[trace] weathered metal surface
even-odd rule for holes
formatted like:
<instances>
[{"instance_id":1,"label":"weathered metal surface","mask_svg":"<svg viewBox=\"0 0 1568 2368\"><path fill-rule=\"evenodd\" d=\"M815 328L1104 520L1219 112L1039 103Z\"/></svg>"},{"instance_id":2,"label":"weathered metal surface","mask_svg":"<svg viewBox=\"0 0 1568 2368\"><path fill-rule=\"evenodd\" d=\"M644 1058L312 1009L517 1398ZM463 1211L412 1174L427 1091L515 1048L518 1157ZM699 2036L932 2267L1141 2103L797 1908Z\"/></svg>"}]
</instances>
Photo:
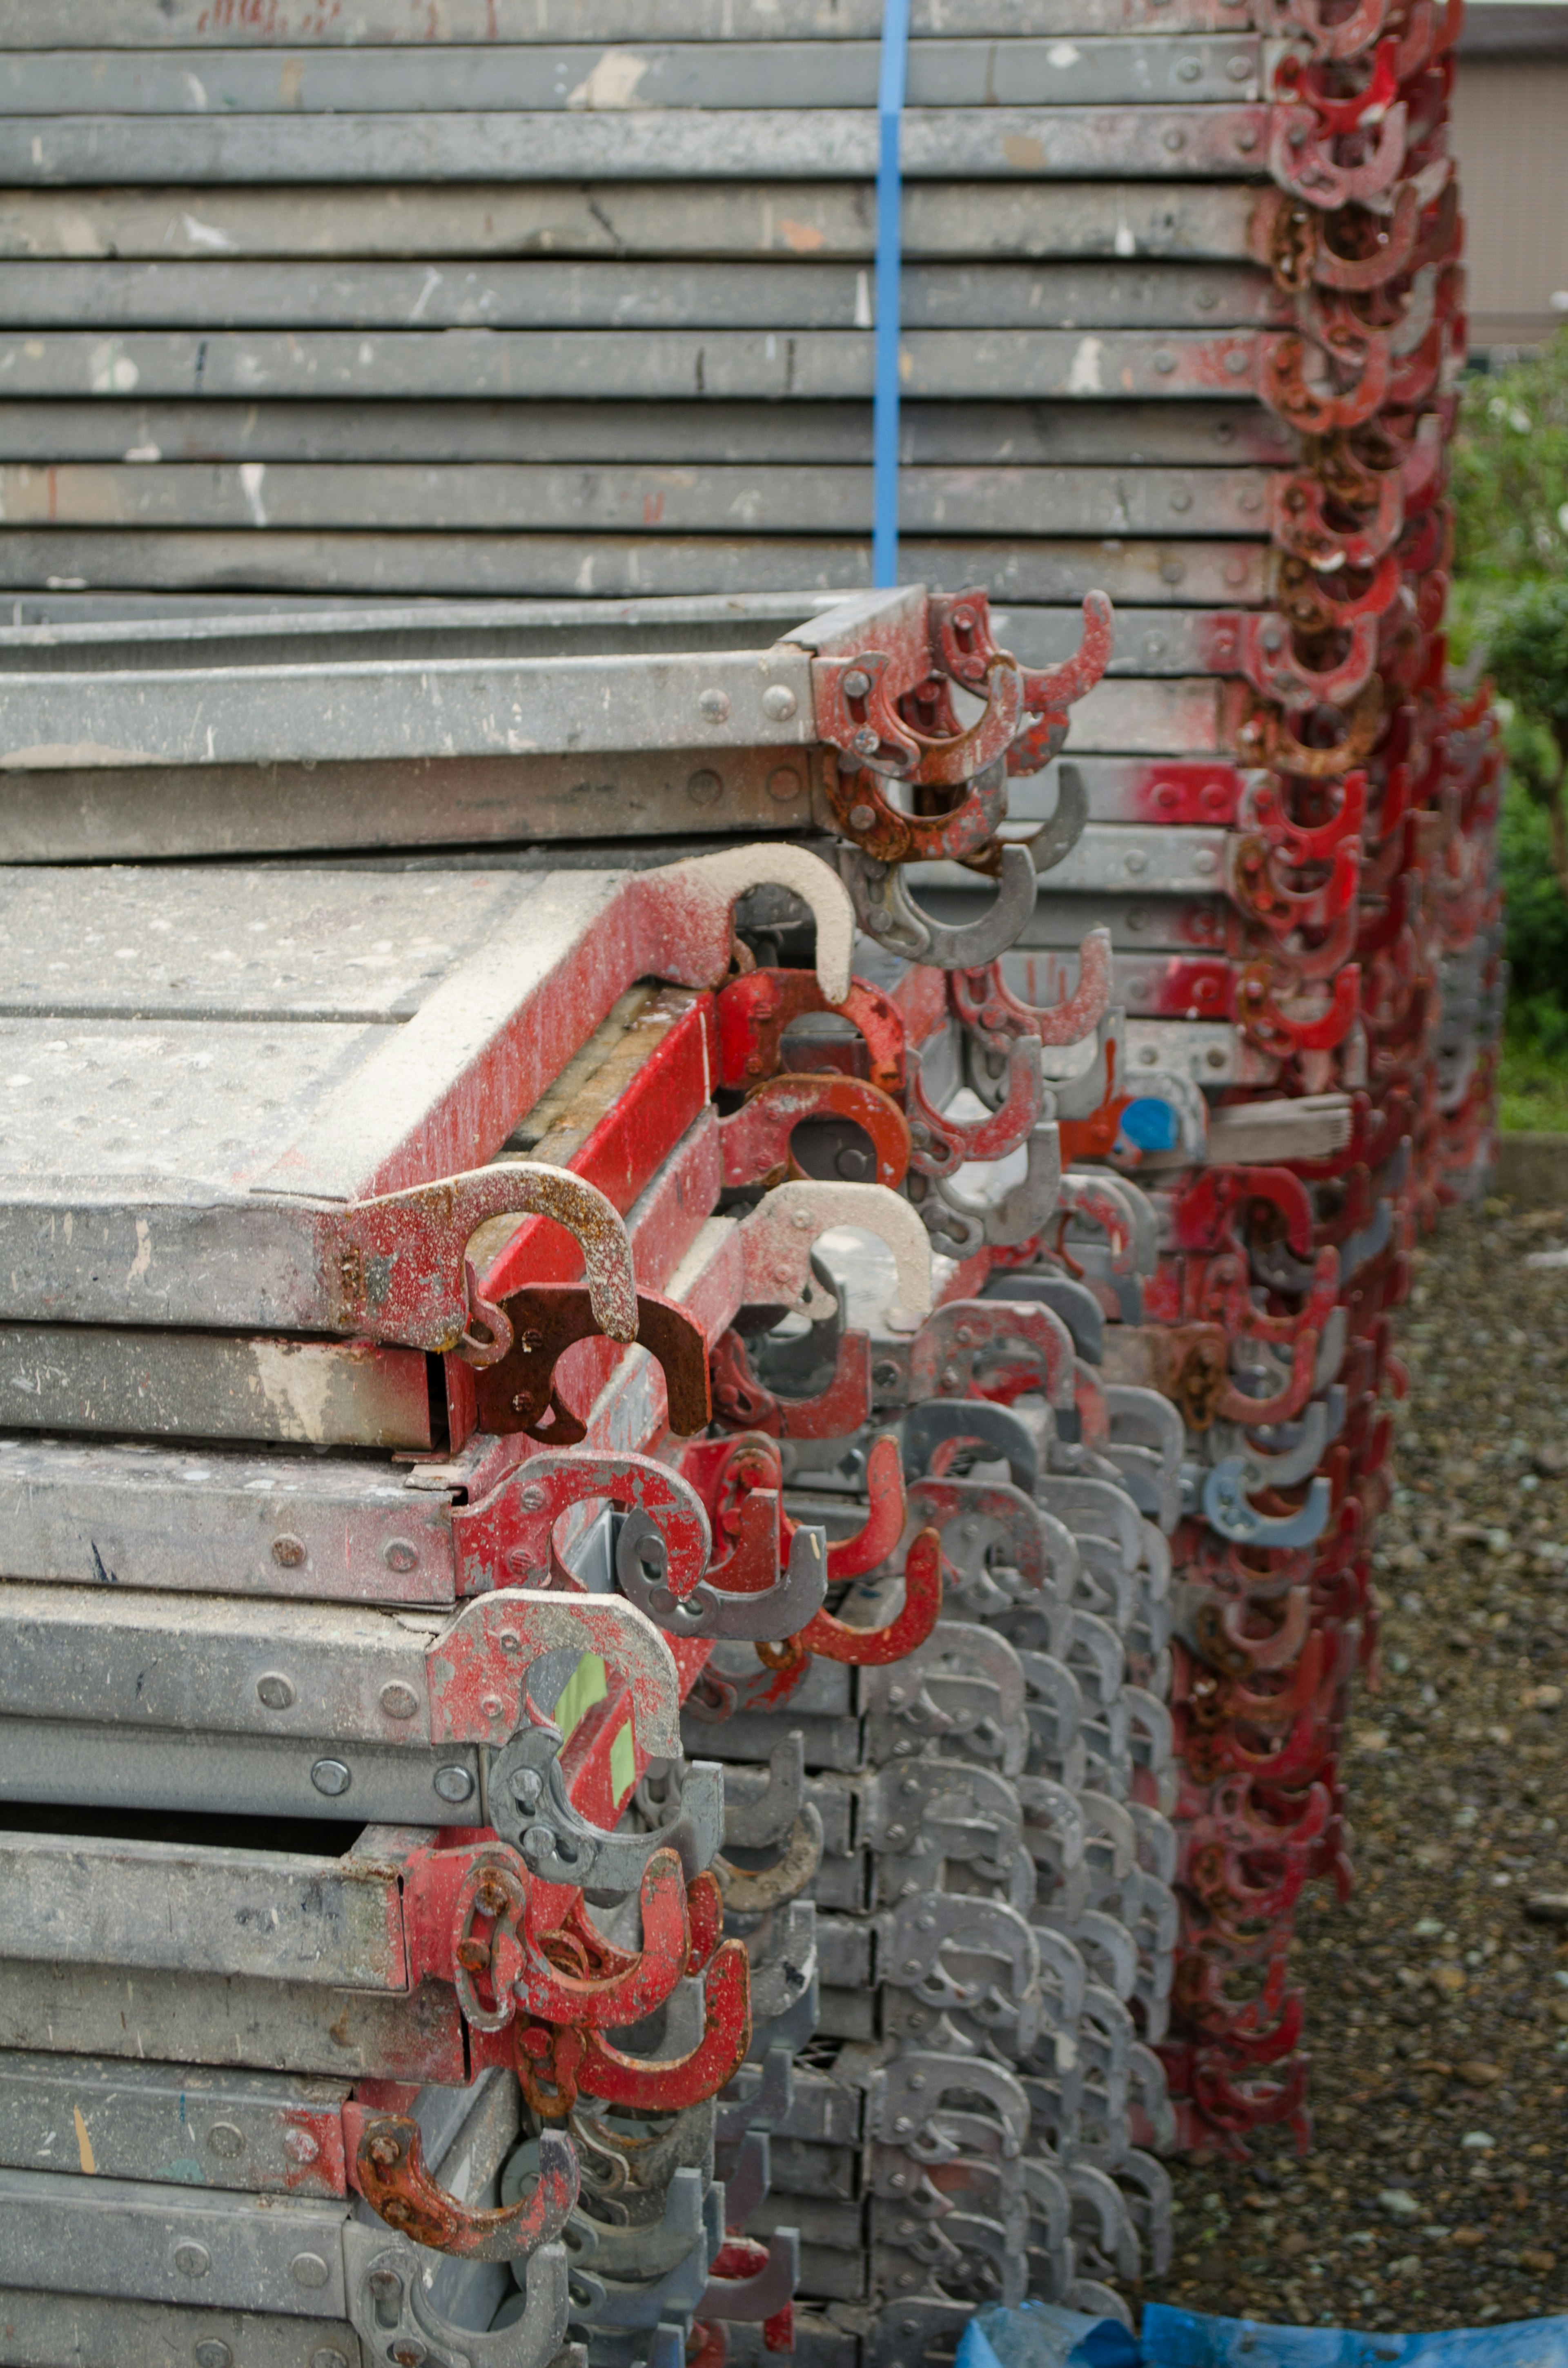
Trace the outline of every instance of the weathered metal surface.
<instances>
[{"instance_id":1,"label":"weathered metal surface","mask_svg":"<svg viewBox=\"0 0 1568 2368\"><path fill-rule=\"evenodd\" d=\"M461 2018L450 1986L426 1981L409 1993L377 1993L315 1981L192 1971L177 1961L147 1969L100 1960L90 1936L81 1960L5 1958L0 1981L0 2044L12 2048L216 2066L244 2065L294 2075L463 2083L469 2076Z\"/></svg>"},{"instance_id":2,"label":"weathered metal surface","mask_svg":"<svg viewBox=\"0 0 1568 2368\"><path fill-rule=\"evenodd\" d=\"M383 1993L407 1989L407 1961L396 1864L352 1855L330 1860L296 1854L0 1832L0 1896L6 1957L58 1965L68 1964L300 1981Z\"/></svg>"},{"instance_id":3,"label":"weathered metal surface","mask_svg":"<svg viewBox=\"0 0 1568 2368\"><path fill-rule=\"evenodd\" d=\"M653 274L641 263L538 260L454 268L435 276L425 263L340 261L333 265L198 261L111 264L10 261L0 283L0 324L35 331L91 322L107 333L150 328L400 329L415 321L426 330L694 329L828 332L866 326L867 274L846 263L812 261L667 264ZM1145 262L1109 274L1085 264L995 262L910 264L903 273L900 317L906 331L1031 328L1209 328L1294 324L1294 299L1278 291L1267 270L1251 262Z\"/></svg>"},{"instance_id":4,"label":"weathered metal surface","mask_svg":"<svg viewBox=\"0 0 1568 2368\"><path fill-rule=\"evenodd\" d=\"M122 861L185 856L240 858L260 853L432 847L601 840L607 817L642 838L739 833L748 837L808 827L822 814L820 751L692 748L666 753L606 752L579 759L567 756L411 757L377 762L183 767L108 765L7 773L0 801L0 861L55 863L84 860Z\"/></svg>"},{"instance_id":5,"label":"weathered metal surface","mask_svg":"<svg viewBox=\"0 0 1568 2368\"><path fill-rule=\"evenodd\" d=\"M649 111L228 117L187 113L153 117L73 116L0 119L0 169L8 187L189 183L494 182L521 165L533 179L826 177L874 178L878 145L875 111L821 107L795 113L759 108ZM1261 170L1270 127L1267 106L1233 102L1228 93L1196 109L1177 102L1178 82L1164 103L907 110L903 122L902 164L908 179L1111 178L1187 179L1249 178Z\"/></svg>"},{"instance_id":6,"label":"weathered metal surface","mask_svg":"<svg viewBox=\"0 0 1568 2368\"><path fill-rule=\"evenodd\" d=\"M606 55L590 48L548 44L301 46L283 73L264 51L215 48L0 52L6 112L19 120L90 117L102 104L107 74L111 74L116 116L183 119L218 109L227 118L331 115L574 114L797 109L868 110L876 104L880 42L849 39L798 43L777 38L762 41L647 42ZM1096 105L1230 104L1260 97L1261 44L1254 34L1172 36L1151 32L1137 36L1085 34L1074 43L1024 36L1000 41L926 38L909 52L907 102L911 113Z\"/></svg>"},{"instance_id":7,"label":"weathered metal surface","mask_svg":"<svg viewBox=\"0 0 1568 2368\"><path fill-rule=\"evenodd\" d=\"M138 461L400 462L513 461L517 456L517 412L503 401L379 402L358 409L310 399L251 403L103 399L6 403L0 409L0 458L8 462ZM1091 407L1071 403L924 402L900 412L901 453L904 466L1293 466L1299 451L1296 436L1269 412L1221 402L1171 404L1109 400ZM766 404L703 400L702 404L640 402L634 410L535 401L528 410L528 456L537 463L870 466L872 417L869 403L820 403L804 411ZM637 621L639 645L651 647L663 618L639 602L633 620L613 618L584 600L582 622L603 650L627 646L616 629ZM458 620L426 603L418 621L426 644L404 639L398 655L449 644ZM676 646L696 647L698 632L725 632L724 614L711 602L689 603ZM241 633L247 610L284 605L234 591L210 628ZM532 622L552 621L560 642L569 620L487 614L481 602L465 601L476 627L500 623L519 633ZM782 617L789 592L741 595L740 615ZM315 601L323 626L351 631L354 610ZM145 617L146 598L125 591L116 615ZM5 665L26 646L0 629ZM69 616L72 596L56 592L52 614Z\"/></svg>"},{"instance_id":8,"label":"weathered metal surface","mask_svg":"<svg viewBox=\"0 0 1568 2368\"><path fill-rule=\"evenodd\" d=\"M542 14L536 0L442 0L412 17L400 0L357 0L326 12L289 1L258 14L227 0L83 0L63 22L45 0L17 0L6 29L12 47L22 49L165 48L206 44L213 49L351 47L370 43L503 43L560 41L809 40L877 39L881 27L880 0L552 0ZM916 43L938 36L1000 37L1099 30L1221 28L1251 21L1246 10L1229 0L915 0L910 31Z\"/></svg>"},{"instance_id":9,"label":"weathered metal surface","mask_svg":"<svg viewBox=\"0 0 1568 2368\"><path fill-rule=\"evenodd\" d=\"M869 533L871 520L871 472L856 468L593 465L473 462L434 471L424 463L169 462L156 466L73 463L0 469L0 505L10 526L273 532L479 529L531 534L725 531L741 516L755 535ZM901 517L913 533L1054 538L1096 533L1260 536L1268 523L1263 471L1168 469L913 468L901 472ZM335 679L314 707L324 761L549 750L559 745L562 710L585 705L575 681L538 681L540 662L434 658L367 662L361 677ZM770 681L796 690L786 655L771 651L766 660L707 657L663 662L647 709L630 709L634 685L608 679L603 710L579 732L582 748L683 746L695 737L692 696L717 687L734 705L731 741L790 748L803 733L782 729L759 701ZM152 671L119 681L106 671L89 693L85 730L73 745L48 711L51 672L28 676L12 657L7 702L17 709L0 763L15 769L28 730L66 748L96 737L120 763L188 761L190 752L160 737L160 707L169 691ZM221 723L209 762L278 763L290 755L288 716L298 712L303 651L295 665L252 666L243 678L191 679ZM407 709L430 714L425 735L403 740Z\"/></svg>"},{"instance_id":10,"label":"weathered metal surface","mask_svg":"<svg viewBox=\"0 0 1568 2368\"><path fill-rule=\"evenodd\" d=\"M409 969L437 980L401 1026L348 1029L319 1019L272 1018L290 982L272 966L314 915L307 943L337 942L306 993L306 1010L321 1010L322 969L354 974L354 921L376 912L394 935L359 940L371 976L395 947L394 904L428 926L441 878L326 872L20 872L30 928L10 941L0 1009L57 1012L55 994L33 979L35 929L100 938L102 957L85 957L91 1033L60 1036L62 1015L13 1019L7 1053L29 1062L11 1071L10 1178L0 1181L5 1316L62 1323L379 1329L383 1254L434 1222L445 1270L483 1217L529 1205L495 1167L399 1208L375 1197L493 1155L627 985L651 970L680 964L686 985L714 984L728 965L731 909L738 894L772 879L808 897L816 909L825 991L846 990L853 911L836 876L803 849L780 846L689 860L653 873L562 872L511 882L484 906L479 950L464 958L445 936L410 951ZM157 943L159 922L205 939L207 979L244 965L225 957L270 932L258 1020L171 1030L174 1019L248 999L145 963L135 997L145 1018L97 1017L131 1004L124 971L112 977L114 942ZM431 1299L429 1259L414 1281L427 1307L396 1309L386 1323L431 1346L451 1346L449 1276ZM540 1170L556 1204L589 1192L560 1170ZM619 1259L619 1223L599 1195L596 1206ZM48 1427L74 1427L24 1388ZM173 1110L150 1089L161 1061ZM28 1334L27 1353L54 1353L54 1342ZM258 1108L257 1079L271 1063L272 1089ZM141 1131L121 1130L131 1092ZM78 1399L90 1378L78 1349ZM600 1323L624 1339L623 1316Z\"/></svg>"},{"instance_id":11,"label":"weathered metal surface","mask_svg":"<svg viewBox=\"0 0 1568 2368\"><path fill-rule=\"evenodd\" d=\"M528 1722L522 1702L531 1662L556 1648L596 1651L631 1691L646 1749L673 1740L677 1679L664 1640L636 1607L611 1596L567 1610L557 1597L513 1587L476 1599L450 1615L356 1605L279 1604L100 1587L85 1590L11 1581L0 1587L0 1634L6 1637L0 1709L15 1720L61 1719L246 1736L372 1743L396 1749L498 1741Z\"/></svg>"},{"instance_id":12,"label":"weathered metal surface","mask_svg":"<svg viewBox=\"0 0 1568 2368\"><path fill-rule=\"evenodd\" d=\"M0 1804L20 1802L110 1809L129 1800L156 1811L304 1820L427 1824L439 1819L478 1819L485 1809L484 1751L476 1746L415 1747L405 1752L329 1734L289 1739L158 1726L106 1725L95 1719L0 1716Z\"/></svg>"},{"instance_id":13,"label":"weathered metal surface","mask_svg":"<svg viewBox=\"0 0 1568 2368\"><path fill-rule=\"evenodd\" d=\"M604 184L595 194L551 183L431 188L411 206L396 188L206 188L197 202L187 190L80 191L67 200L39 191L12 190L0 229L0 256L190 259L259 257L568 256L842 256L869 262L875 248L869 188L853 182L760 184L751 179L717 188L665 183ZM902 249L908 261L937 256L1160 256L1245 260L1255 195L1240 186L1152 190L1143 185L974 188L915 183L903 191Z\"/></svg>"},{"instance_id":14,"label":"weathered metal surface","mask_svg":"<svg viewBox=\"0 0 1568 2368\"><path fill-rule=\"evenodd\" d=\"M270 764L314 751L317 761L367 761L378 757L521 754L634 747L745 745L793 748L811 739L811 685L803 657L786 642L759 653L705 652L691 656L412 660L277 663L237 667L187 663L165 677L152 667L67 677L51 671L8 677L3 770L135 764Z\"/></svg>"},{"instance_id":15,"label":"weathered metal surface","mask_svg":"<svg viewBox=\"0 0 1568 2368\"><path fill-rule=\"evenodd\" d=\"M171 2358L209 2347L215 2362L226 2353L247 2368L368 2368L369 2357L347 2321L302 2321L295 2316L208 2309L186 2298L175 2305L11 2288L6 2293L4 2318L0 2325L0 2362L4 2368L122 2368L126 2362Z\"/></svg>"},{"instance_id":16,"label":"weathered metal surface","mask_svg":"<svg viewBox=\"0 0 1568 2368\"><path fill-rule=\"evenodd\" d=\"M0 2052L0 2165L18 2170L57 2171L308 2197L341 2197L347 2191L341 2109L349 2092L345 2083L235 2070L217 2072L180 2064L114 2064L99 2058Z\"/></svg>"},{"instance_id":17,"label":"weathered metal surface","mask_svg":"<svg viewBox=\"0 0 1568 2368\"><path fill-rule=\"evenodd\" d=\"M408 1487L406 1470L357 1459L261 1454L14 1437L0 1440L0 1571L8 1578L286 1597L427 1604L450 1603L456 1592L449 1490Z\"/></svg>"},{"instance_id":18,"label":"weathered metal surface","mask_svg":"<svg viewBox=\"0 0 1568 2368\"><path fill-rule=\"evenodd\" d=\"M266 2310L290 2301L300 2315L341 2319L347 2310L342 2245L345 2206L280 2197L260 2212L244 2197L215 2192L185 2194L149 2182L0 2170L0 2285L175 2303L199 2297L210 2306Z\"/></svg>"},{"instance_id":19,"label":"weathered metal surface","mask_svg":"<svg viewBox=\"0 0 1568 2368\"><path fill-rule=\"evenodd\" d=\"M252 398L429 399L466 385L474 398L824 401L868 398L873 381L871 329L674 328L665 330L551 329L213 330L126 328L107 338L96 330L60 329L0 336L7 394L19 398ZM1166 327L1163 332L997 327L973 329L913 328L900 339L901 376L907 399L1193 399L1256 396L1272 331ZM4 119L0 119L0 168L5 165Z\"/></svg>"},{"instance_id":20,"label":"weathered metal surface","mask_svg":"<svg viewBox=\"0 0 1568 2368\"><path fill-rule=\"evenodd\" d=\"M29 1417L40 1430L428 1451L437 1443L433 1402L438 1405L439 1376L423 1352L362 1343L124 1329L74 1321L63 1324L0 1324L0 1380L12 1422ZM32 1270L40 1300L51 1292L60 1270L45 1258ZM28 1059L41 1030L17 1045L17 1031L3 1030L6 1053ZM237 1097L245 1082L238 1073L232 1082Z\"/></svg>"},{"instance_id":21,"label":"weathered metal surface","mask_svg":"<svg viewBox=\"0 0 1568 2368\"><path fill-rule=\"evenodd\" d=\"M54 614L71 595L38 596L37 587L64 577L83 586L115 586L130 576L154 597L186 589L228 607L223 588L238 578L291 601L303 583L336 595L384 599L415 596L569 597L574 591L608 597L747 590L756 581L758 547L740 535L662 540L656 536L506 536L418 534L187 533L133 529L8 531L0 527L0 588L20 587L31 596L7 604L27 610L44 605ZM1217 541L1022 541L912 538L900 547L913 580L982 585L994 598L1048 602L1080 599L1091 588L1106 589L1114 601L1263 601L1273 573L1267 544ZM768 575L808 594L870 585L870 539L790 538L767 547Z\"/></svg>"}]
</instances>

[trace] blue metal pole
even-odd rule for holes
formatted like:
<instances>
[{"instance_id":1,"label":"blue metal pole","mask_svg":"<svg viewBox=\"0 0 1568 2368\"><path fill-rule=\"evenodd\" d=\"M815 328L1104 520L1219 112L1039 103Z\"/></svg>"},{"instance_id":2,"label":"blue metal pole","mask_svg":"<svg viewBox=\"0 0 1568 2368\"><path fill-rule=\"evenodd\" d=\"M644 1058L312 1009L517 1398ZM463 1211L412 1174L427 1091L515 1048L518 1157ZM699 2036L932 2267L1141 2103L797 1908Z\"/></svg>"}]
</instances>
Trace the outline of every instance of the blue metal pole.
<instances>
[{"instance_id":1,"label":"blue metal pole","mask_svg":"<svg viewBox=\"0 0 1568 2368\"><path fill-rule=\"evenodd\" d=\"M877 235L875 284L875 366L873 434L873 583L878 587L890 587L898 582L901 281L902 233L901 120L905 93L909 0L884 0L878 107L880 141L877 188Z\"/></svg>"}]
</instances>

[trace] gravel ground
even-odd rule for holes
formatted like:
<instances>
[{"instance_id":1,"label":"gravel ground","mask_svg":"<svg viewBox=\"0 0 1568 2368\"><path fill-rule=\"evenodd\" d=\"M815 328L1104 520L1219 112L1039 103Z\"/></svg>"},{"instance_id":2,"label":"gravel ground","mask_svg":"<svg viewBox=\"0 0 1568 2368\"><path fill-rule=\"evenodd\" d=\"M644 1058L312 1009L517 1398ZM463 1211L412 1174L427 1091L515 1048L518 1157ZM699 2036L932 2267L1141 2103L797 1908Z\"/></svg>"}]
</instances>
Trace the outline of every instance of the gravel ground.
<instances>
[{"instance_id":1,"label":"gravel ground","mask_svg":"<svg viewBox=\"0 0 1568 2368\"><path fill-rule=\"evenodd\" d=\"M1347 1909L1316 1885L1300 1907L1292 1963L1305 1989L1315 2146L1299 2158L1289 2138L1261 2133L1249 2164L1191 2160L1173 2167L1178 2204L1173 2271L1140 2296L1263 2320L1424 2330L1568 2311L1568 1928L1531 1919L1526 1902L1568 1889L1568 1210L1519 1212L1494 1200L1480 1213L1451 1214L1419 1259L1400 1349L1413 1378L1399 1432L1397 1492L1375 1554L1383 1619L1381 1679L1358 1691L1346 1759L1358 1887ZM1530 1268L1528 1258L1556 1249L1562 1264Z\"/></svg>"}]
</instances>

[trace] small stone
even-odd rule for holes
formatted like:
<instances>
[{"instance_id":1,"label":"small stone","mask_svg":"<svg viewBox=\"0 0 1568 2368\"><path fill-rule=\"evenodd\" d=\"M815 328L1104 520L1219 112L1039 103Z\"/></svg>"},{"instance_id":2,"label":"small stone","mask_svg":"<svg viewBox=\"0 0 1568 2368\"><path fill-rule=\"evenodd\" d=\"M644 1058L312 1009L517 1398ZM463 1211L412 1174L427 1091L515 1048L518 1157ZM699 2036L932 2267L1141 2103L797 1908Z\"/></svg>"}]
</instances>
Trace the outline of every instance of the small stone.
<instances>
[{"instance_id":1,"label":"small stone","mask_svg":"<svg viewBox=\"0 0 1568 2368\"><path fill-rule=\"evenodd\" d=\"M1487 2240L1487 2230L1471 2226L1451 2229L1448 2240L1452 2247L1467 2249L1473 2249L1485 2244Z\"/></svg>"},{"instance_id":2,"label":"small stone","mask_svg":"<svg viewBox=\"0 0 1568 2368\"><path fill-rule=\"evenodd\" d=\"M1549 2274L1556 2268L1556 2255L1551 2251L1541 2248L1530 2248L1519 2251L1517 2259L1521 2266L1543 2275Z\"/></svg>"},{"instance_id":3,"label":"small stone","mask_svg":"<svg viewBox=\"0 0 1568 2368\"><path fill-rule=\"evenodd\" d=\"M1503 2080L1506 2076L1505 2069L1490 2060L1477 2057L1467 2059L1457 2066L1456 2069L1460 2077L1471 2086L1483 2088Z\"/></svg>"},{"instance_id":4,"label":"small stone","mask_svg":"<svg viewBox=\"0 0 1568 2368\"><path fill-rule=\"evenodd\" d=\"M1530 1920L1550 1925L1568 1925L1568 1894L1535 1894L1527 1898L1524 1903L1525 1914Z\"/></svg>"},{"instance_id":5,"label":"small stone","mask_svg":"<svg viewBox=\"0 0 1568 2368\"><path fill-rule=\"evenodd\" d=\"M1422 2210L1420 2203L1409 2191L1398 2188L1383 2190L1377 2198L1381 2207L1394 2217L1409 2219L1419 2217Z\"/></svg>"},{"instance_id":6,"label":"small stone","mask_svg":"<svg viewBox=\"0 0 1568 2368\"><path fill-rule=\"evenodd\" d=\"M1456 1996L1464 1990L1467 1985L1467 1976L1462 1967L1450 1962L1444 1962L1434 1967L1429 1977L1434 1987L1444 1992Z\"/></svg>"},{"instance_id":7,"label":"small stone","mask_svg":"<svg viewBox=\"0 0 1568 2368\"><path fill-rule=\"evenodd\" d=\"M1311 2239L1300 2230L1291 2230L1281 2241L1279 2249L1288 2258L1298 2258L1309 2249Z\"/></svg>"}]
</instances>

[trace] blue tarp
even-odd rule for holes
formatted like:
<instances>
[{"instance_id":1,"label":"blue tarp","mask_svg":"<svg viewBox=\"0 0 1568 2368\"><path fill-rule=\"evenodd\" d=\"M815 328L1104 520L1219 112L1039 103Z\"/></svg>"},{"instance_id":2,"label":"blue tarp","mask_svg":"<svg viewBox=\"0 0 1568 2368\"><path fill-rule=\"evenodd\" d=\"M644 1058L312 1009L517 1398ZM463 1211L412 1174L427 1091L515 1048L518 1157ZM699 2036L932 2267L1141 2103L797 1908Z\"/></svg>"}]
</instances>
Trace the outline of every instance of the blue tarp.
<instances>
[{"instance_id":1,"label":"blue tarp","mask_svg":"<svg viewBox=\"0 0 1568 2368\"><path fill-rule=\"evenodd\" d=\"M1146 2305L1136 2340L1117 2320L1094 2318L1051 2305L1030 2303L1019 2310L987 2309L971 2320L959 2347L957 2368L1568 2368L1568 2317L1553 2317L1483 2328L1418 2334L1287 2326L1207 2316L1159 2305Z\"/></svg>"}]
</instances>

